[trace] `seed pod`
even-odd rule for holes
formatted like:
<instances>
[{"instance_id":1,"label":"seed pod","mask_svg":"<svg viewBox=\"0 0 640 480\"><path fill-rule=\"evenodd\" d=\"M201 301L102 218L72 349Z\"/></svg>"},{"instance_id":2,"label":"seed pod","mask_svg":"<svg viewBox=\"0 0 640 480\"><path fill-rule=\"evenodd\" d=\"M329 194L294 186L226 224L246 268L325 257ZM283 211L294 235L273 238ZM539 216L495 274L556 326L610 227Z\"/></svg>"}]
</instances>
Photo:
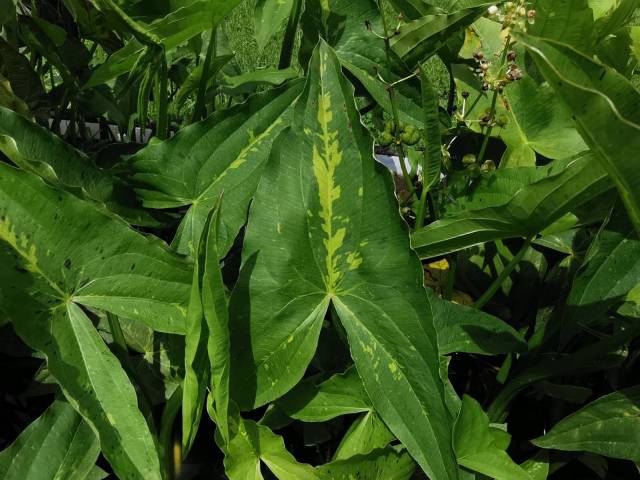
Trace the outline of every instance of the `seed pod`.
<instances>
[{"instance_id":1,"label":"seed pod","mask_svg":"<svg viewBox=\"0 0 640 480\"><path fill-rule=\"evenodd\" d=\"M508 61L513 62L517 57L517 55L515 51L509 51L507 55L507 57Z\"/></svg>"},{"instance_id":2,"label":"seed pod","mask_svg":"<svg viewBox=\"0 0 640 480\"><path fill-rule=\"evenodd\" d=\"M480 170L484 173L487 173L496 170L496 166L494 161L492 160L487 160L480 166Z\"/></svg>"},{"instance_id":3,"label":"seed pod","mask_svg":"<svg viewBox=\"0 0 640 480\"><path fill-rule=\"evenodd\" d=\"M489 89L489 84L485 83L482 86L482 90L484 91L488 91Z\"/></svg>"},{"instance_id":4,"label":"seed pod","mask_svg":"<svg viewBox=\"0 0 640 480\"><path fill-rule=\"evenodd\" d=\"M480 51L476 51L473 55L473 57L477 60L482 60L484 58L484 54Z\"/></svg>"},{"instance_id":5,"label":"seed pod","mask_svg":"<svg viewBox=\"0 0 640 480\"><path fill-rule=\"evenodd\" d=\"M393 136L390 132L384 131L380 136L378 140L379 145L382 146L386 146L390 145L393 141L394 140Z\"/></svg>"},{"instance_id":6,"label":"seed pod","mask_svg":"<svg viewBox=\"0 0 640 480\"><path fill-rule=\"evenodd\" d=\"M388 120L385 125L385 131L391 133L391 134L395 133L395 125L393 121L389 120Z\"/></svg>"},{"instance_id":7,"label":"seed pod","mask_svg":"<svg viewBox=\"0 0 640 480\"><path fill-rule=\"evenodd\" d=\"M464 99L467 99L470 95L471 94L467 91L463 91L461 94Z\"/></svg>"},{"instance_id":8,"label":"seed pod","mask_svg":"<svg viewBox=\"0 0 640 480\"><path fill-rule=\"evenodd\" d=\"M411 133L405 132L401 135L401 138L402 142L409 146L412 146L419 142L420 138L420 133L416 130Z\"/></svg>"},{"instance_id":9,"label":"seed pod","mask_svg":"<svg viewBox=\"0 0 640 480\"><path fill-rule=\"evenodd\" d=\"M467 173L468 171L470 177L472 178L476 178L480 176L481 174L480 167L476 164L472 164L467 167Z\"/></svg>"},{"instance_id":10,"label":"seed pod","mask_svg":"<svg viewBox=\"0 0 640 480\"><path fill-rule=\"evenodd\" d=\"M472 165L476 163L476 155L472 153L470 153L463 156L462 163L465 165Z\"/></svg>"}]
</instances>

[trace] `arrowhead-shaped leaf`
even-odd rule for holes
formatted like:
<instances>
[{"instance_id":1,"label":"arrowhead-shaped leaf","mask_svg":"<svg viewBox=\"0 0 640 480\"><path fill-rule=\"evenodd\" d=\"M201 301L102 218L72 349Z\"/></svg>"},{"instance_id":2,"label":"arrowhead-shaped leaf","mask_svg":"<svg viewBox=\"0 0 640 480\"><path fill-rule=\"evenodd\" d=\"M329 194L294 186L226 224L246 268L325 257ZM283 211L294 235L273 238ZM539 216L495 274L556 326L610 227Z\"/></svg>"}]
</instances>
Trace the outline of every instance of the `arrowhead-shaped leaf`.
<instances>
[{"instance_id":1,"label":"arrowhead-shaped leaf","mask_svg":"<svg viewBox=\"0 0 640 480\"><path fill-rule=\"evenodd\" d=\"M2 277L10 280L0 285L3 311L11 320L16 331L28 345L46 355L49 370L71 403L98 433L103 452L119 476L144 479L160 479L160 466L153 437L138 405L135 391L122 367L78 304L105 309L127 318L144 321L158 330L183 334L185 327L184 311L188 294L191 265L165 248L161 243L141 236L120 220L69 193L51 188L33 174L0 163L0 228Z\"/></svg>"},{"instance_id":2,"label":"arrowhead-shaped leaf","mask_svg":"<svg viewBox=\"0 0 640 480\"><path fill-rule=\"evenodd\" d=\"M295 83L280 89L252 97L245 103L214 114L208 119L185 128L168 141L152 143L132 157L130 164L134 172L133 180L138 186L137 190L146 207L162 209L189 206L173 241L173 246L179 253L194 254L209 212L224 191L225 207L221 220L218 249L220 255L224 256L232 244L239 230L245 222L249 203L253 195L270 150L273 139L288 123L287 110L301 91L302 83Z\"/></svg>"},{"instance_id":3,"label":"arrowhead-shaped leaf","mask_svg":"<svg viewBox=\"0 0 640 480\"><path fill-rule=\"evenodd\" d=\"M119 477L126 478L161 480L160 465L153 437L142 413L139 409L135 391L121 365L106 345L89 319L78 305L69 301L66 305L56 297L60 294L43 280L24 269L33 266L15 258L15 254L2 245L0 256L3 268L15 270L9 285L0 285L0 293L3 297L3 310L12 319L15 330L28 345L45 354L49 371L59 384L70 403L94 429L98 434L102 451Z\"/></svg>"},{"instance_id":4,"label":"arrowhead-shaped leaf","mask_svg":"<svg viewBox=\"0 0 640 480\"><path fill-rule=\"evenodd\" d=\"M451 445L451 419L445 406L443 384L439 374L437 340L424 289L421 264L409 246L407 228L400 217L389 174L372 160L372 142L361 125L350 86L343 76L336 54L322 40L312 56L306 88L296 104L294 126L278 138L262 179L249 218L240 279L231 297L232 339L232 395L244 409L263 405L290 390L302 377L316 349L321 326L330 301L334 305L348 336L352 356L376 411L423 468L434 479L458 477Z\"/></svg>"},{"instance_id":5,"label":"arrowhead-shaped leaf","mask_svg":"<svg viewBox=\"0 0 640 480\"><path fill-rule=\"evenodd\" d=\"M185 333L185 308L187 304L191 264L172 253L159 240L143 236L133 231L122 221L68 193L48 187L44 182L32 174L18 170L5 164L0 164L0 240L4 241L23 259L27 269L44 282L55 292L57 301L65 302L71 300L84 305L103 309L126 318L144 321L156 330L172 333Z\"/></svg>"}]
</instances>

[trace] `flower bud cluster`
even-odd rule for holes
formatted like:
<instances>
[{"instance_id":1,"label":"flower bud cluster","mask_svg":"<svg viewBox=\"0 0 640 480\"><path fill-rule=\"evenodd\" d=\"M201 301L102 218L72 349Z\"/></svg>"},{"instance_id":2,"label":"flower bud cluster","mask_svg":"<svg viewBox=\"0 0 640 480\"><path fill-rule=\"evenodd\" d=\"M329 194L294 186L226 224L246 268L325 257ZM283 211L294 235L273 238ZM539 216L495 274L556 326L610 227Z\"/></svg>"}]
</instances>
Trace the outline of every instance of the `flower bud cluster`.
<instances>
[{"instance_id":1,"label":"flower bud cluster","mask_svg":"<svg viewBox=\"0 0 640 480\"><path fill-rule=\"evenodd\" d=\"M491 19L492 18L503 24L503 29L515 27L518 27L522 30L526 30L526 26L535 23L536 11L527 7L527 2L520 0L516 2L510 0L499 7L495 5L488 6L488 13Z\"/></svg>"},{"instance_id":2,"label":"flower bud cluster","mask_svg":"<svg viewBox=\"0 0 640 480\"><path fill-rule=\"evenodd\" d=\"M495 90L502 92L505 86L509 83L523 79L523 73L516 63L517 56L516 52L512 51L507 52L506 57L508 63L506 66L506 72L498 66L492 69L493 63L487 59L485 55L482 51L476 51L473 56L476 63L474 73L480 77L482 81L482 91Z\"/></svg>"}]
</instances>

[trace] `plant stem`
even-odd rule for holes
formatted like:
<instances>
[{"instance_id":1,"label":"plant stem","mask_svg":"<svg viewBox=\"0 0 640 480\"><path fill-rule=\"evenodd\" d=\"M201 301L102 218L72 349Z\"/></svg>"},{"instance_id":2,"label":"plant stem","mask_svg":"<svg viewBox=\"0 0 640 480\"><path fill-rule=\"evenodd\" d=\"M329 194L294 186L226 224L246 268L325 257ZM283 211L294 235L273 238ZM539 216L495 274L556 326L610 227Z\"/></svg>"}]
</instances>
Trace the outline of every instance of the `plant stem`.
<instances>
[{"instance_id":1,"label":"plant stem","mask_svg":"<svg viewBox=\"0 0 640 480\"><path fill-rule=\"evenodd\" d=\"M457 266L457 252L450 255L448 260L449 264L449 271L447 276L447 280L445 285L445 289L443 293L444 300L451 300L453 292L455 281Z\"/></svg>"},{"instance_id":2,"label":"plant stem","mask_svg":"<svg viewBox=\"0 0 640 480\"><path fill-rule=\"evenodd\" d=\"M479 93L475 100L474 101L471 105L466 111L463 117L464 121L471 113L477 105L482 97L483 97L483 93Z\"/></svg>"},{"instance_id":3,"label":"plant stem","mask_svg":"<svg viewBox=\"0 0 640 480\"><path fill-rule=\"evenodd\" d=\"M199 121L203 118L205 102L205 98L208 80L208 75L212 59L215 55L216 33L216 26L211 31L210 39L208 45L204 62L202 66L202 70L198 90L197 97L191 122L192 123Z\"/></svg>"},{"instance_id":4,"label":"plant stem","mask_svg":"<svg viewBox=\"0 0 640 480\"><path fill-rule=\"evenodd\" d=\"M395 86L388 84L386 86L389 95L393 118L394 130L394 142L399 159L401 170L408 190L414 201L419 201L417 195L405 163L405 155L399 133L400 128L399 116L395 98ZM391 67L391 54L390 39L385 12L380 0L376 0L383 26L384 32L384 36L387 76L387 82L391 77L392 72Z\"/></svg>"},{"instance_id":5,"label":"plant stem","mask_svg":"<svg viewBox=\"0 0 640 480\"><path fill-rule=\"evenodd\" d=\"M427 201L428 193L428 189L423 187L416 212L415 230L421 228L424 226L425 213Z\"/></svg>"},{"instance_id":6,"label":"plant stem","mask_svg":"<svg viewBox=\"0 0 640 480\"><path fill-rule=\"evenodd\" d=\"M531 239L526 239L523 246L513 258L505 267L498 277L494 281L490 286L474 304L474 308L480 309L485 306L488 301L492 298L501 286L502 284L520 262L529 248L531 243Z\"/></svg>"},{"instance_id":7,"label":"plant stem","mask_svg":"<svg viewBox=\"0 0 640 480\"><path fill-rule=\"evenodd\" d=\"M498 95L499 94L498 89L494 89L489 117L489 122L477 160L477 164L482 164L493 128L494 124L494 119ZM501 56L500 71L501 71L505 64L510 44L511 37L508 35L505 41L505 45Z\"/></svg>"},{"instance_id":8,"label":"plant stem","mask_svg":"<svg viewBox=\"0 0 640 480\"><path fill-rule=\"evenodd\" d=\"M158 75L158 87L157 91L158 95L158 107L156 131L156 135L159 139L163 140L167 138L168 128L168 73L166 56L163 50L161 57L160 68Z\"/></svg>"},{"instance_id":9,"label":"plant stem","mask_svg":"<svg viewBox=\"0 0 640 480\"><path fill-rule=\"evenodd\" d=\"M450 83L449 88L447 106L447 111L450 116L453 114L453 109L455 105L456 95L456 86L454 77L451 69L449 67L449 79Z\"/></svg>"},{"instance_id":10,"label":"plant stem","mask_svg":"<svg viewBox=\"0 0 640 480\"><path fill-rule=\"evenodd\" d=\"M107 311L107 318L109 326L117 352L123 362L128 366L130 365L130 358L128 349L124 335L122 330L121 325L117 316Z\"/></svg>"},{"instance_id":11,"label":"plant stem","mask_svg":"<svg viewBox=\"0 0 640 480\"><path fill-rule=\"evenodd\" d=\"M302 0L294 0L282 43L278 67L280 69L285 69L290 67L292 62L293 52L299 23L302 12Z\"/></svg>"},{"instance_id":12,"label":"plant stem","mask_svg":"<svg viewBox=\"0 0 640 480\"><path fill-rule=\"evenodd\" d=\"M175 420L182 403L182 387L177 387L174 392L166 403L162 414L159 438L161 457L163 461L166 474L165 479L170 480L176 478L180 471L181 461L180 455L174 456L173 448L174 438L173 434Z\"/></svg>"}]
</instances>

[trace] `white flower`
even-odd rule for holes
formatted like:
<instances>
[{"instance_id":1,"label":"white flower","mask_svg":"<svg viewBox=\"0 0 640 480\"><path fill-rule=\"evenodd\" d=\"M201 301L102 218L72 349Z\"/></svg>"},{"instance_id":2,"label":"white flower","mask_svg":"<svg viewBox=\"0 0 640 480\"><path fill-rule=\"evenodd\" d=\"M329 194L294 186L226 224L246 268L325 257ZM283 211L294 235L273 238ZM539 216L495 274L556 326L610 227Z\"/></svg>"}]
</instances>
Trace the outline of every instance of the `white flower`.
<instances>
[{"instance_id":1,"label":"white flower","mask_svg":"<svg viewBox=\"0 0 640 480\"><path fill-rule=\"evenodd\" d=\"M489 15L496 15L499 11L498 7L495 5L493 5L489 7L488 10Z\"/></svg>"}]
</instances>

